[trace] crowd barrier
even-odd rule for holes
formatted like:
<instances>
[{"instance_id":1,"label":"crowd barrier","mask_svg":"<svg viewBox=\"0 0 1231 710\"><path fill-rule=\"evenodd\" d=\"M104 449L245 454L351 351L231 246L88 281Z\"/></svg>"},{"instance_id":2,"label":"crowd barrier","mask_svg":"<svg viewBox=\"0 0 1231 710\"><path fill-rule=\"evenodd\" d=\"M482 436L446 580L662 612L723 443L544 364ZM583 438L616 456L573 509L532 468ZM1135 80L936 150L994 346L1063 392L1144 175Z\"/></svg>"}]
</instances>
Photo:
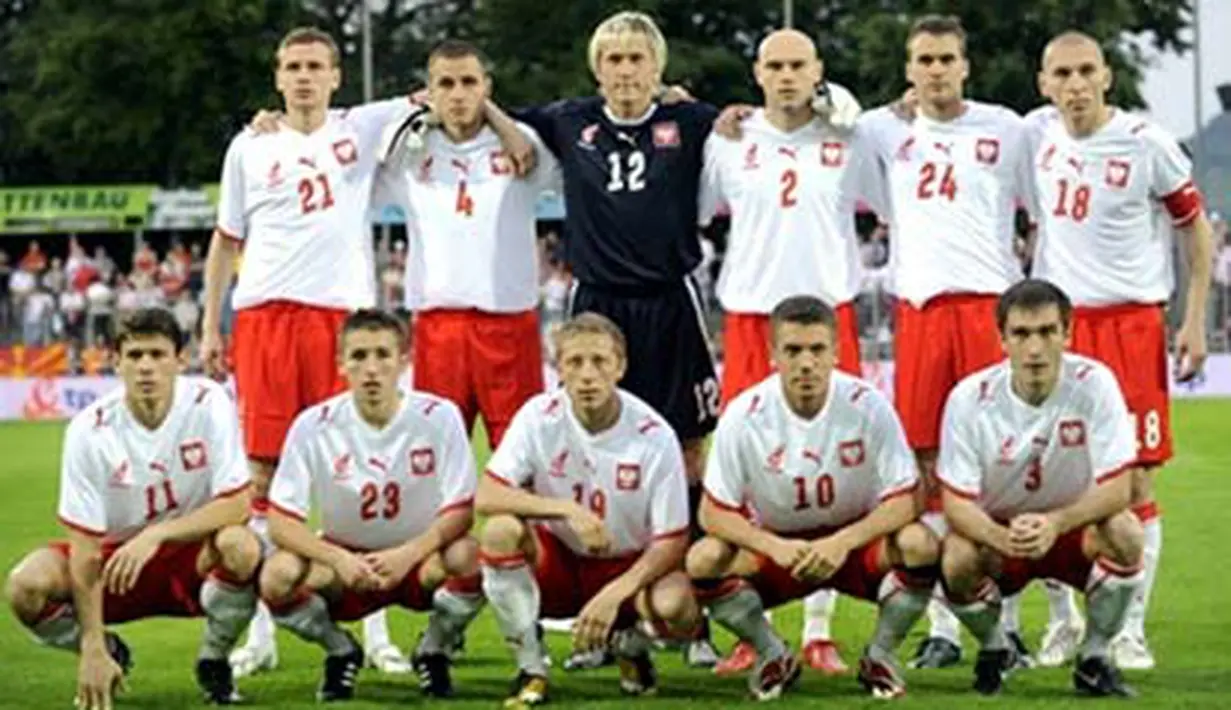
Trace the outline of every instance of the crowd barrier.
<instances>
[{"instance_id":1,"label":"crowd barrier","mask_svg":"<svg viewBox=\"0 0 1231 710\"><path fill-rule=\"evenodd\" d=\"M70 376L14 379L0 379L0 421L29 420L57 420L69 418L118 386L120 381L115 376ZM1231 398L1231 354L1217 354L1210 357L1201 376L1194 381L1183 384L1171 383L1172 392L1176 398ZM864 362L864 377L892 398L893 387L893 363L883 362ZM545 381L555 387L556 373L545 367ZM404 380L404 385L409 383L408 375Z\"/></svg>"}]
</instances>

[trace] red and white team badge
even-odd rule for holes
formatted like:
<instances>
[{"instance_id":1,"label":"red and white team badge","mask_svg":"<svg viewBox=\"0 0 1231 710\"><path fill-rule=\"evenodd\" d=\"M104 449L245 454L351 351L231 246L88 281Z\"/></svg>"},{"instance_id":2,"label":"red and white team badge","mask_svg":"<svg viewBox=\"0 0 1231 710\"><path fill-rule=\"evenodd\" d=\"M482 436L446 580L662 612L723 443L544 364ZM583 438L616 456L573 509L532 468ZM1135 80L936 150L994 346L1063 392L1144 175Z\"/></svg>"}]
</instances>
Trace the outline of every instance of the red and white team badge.
<instances>
[{"instance_id":1,"label":"red and white team badge","mask_svg":"<svg viewBox=\"0 0 1231 710\"><path fill-rule=\"evenodd\" d=\"M617 465L616 474L616 485L618 490L631 491L639 489L641 480L641 469L639 464L633 463L622 463Z\"/></svg>"},{"instance_id":2,"label":"red and white team badge","mask_svg":"<svg viewBox=\"0 0 1231 710\"><path fill-rule=\"evenodd\" d=\"M1086 442L1086 432L1083 420L1065 420L1060 422L1058 426L1060 441L1062 447L1075 447L1084 446Z\"/></svg>"},{"instance_id":3,"label":"red and white team badge","mask_svg":"<svg viewBox=\"0 0 1231 710\"><path fill-rule=\"evenodd\" d=\"M975 149L976 155L976 159L980 162L989 165L993 165L997 163L1000 155L1000 143L998 139L994 138L981 138L977 140Z\"/></svg>"},{"instance_id":4,"label":"red and white team badge","mask_svg":"<svg viewBox=\"0 0 1231 710\"><path fill-rule=\"evenodd\" d=\"M599 129L599 124L590 124L582 129L580 133L580 138L579 142L582 147L591 148L594 146L596 136Z\"/></svg>"},{"instance_id":5,"label":"red and white team badge","mask_svg":"<svg viewBox=\"0 0 1231 710\"><path fill-rule=\"evenodd\" d=\"M333 143L332 148L335 156L339 163L344 166L352 163L356 161L358 156L357 146L349 137Z\"/></svg>"},{"instance_id":6,"label":"red and white team badge","mask_svg":"<svg viewBox=\"0 0 1231 710\"><path fill-rule=\"evenodd\" d=\"M502 150L497 150L490 153L490 169L492 174L497 176L510 174L512 171L512 167L506 153Z\"/></svg>"},{"instance_id":7,"label":"red and white team badge","mask_svg":"<svg viewBox=\"0 0 1231 710\"><path fill-rule=\"evenodd\" d=\"M652 127L653 142L655 147L678 147L680 143L680 137L678 125L674 121L655 123Z\"/></svg>"},{"instance_id":8,"label":"red and white team badge","mask_svg":"<svg viewBox=\"0 0 1231 710\"><path fill-rule=\"evenodd\" d=\"M844 144L841 142L832 142L828 141L822 143L821 152L821 162L824 167L841 167L844 161Z\"/></svg>"},{"instance_id":9,"label":"red and white team badge","mask_svg":"<svg viewBox=\"0 0 1231 710\"><path fill-rule=\"evenodd\" d=\"M1106 167L1106 183L1109 187L1116 188L1125 188L1128 184L1129 179L1131 172L1131 164L1128 160L1108 159Z\"/></svg>"},{"instance_id":10,"label":"red and white team badge","mask_svg":"<svg viewBox=\"0 0 1231 710\"><path fill-rule=\"evenodd\" d=\"M180 445L179 450L182 467L185 472L191 472L203 469L208 465L208 459L206 447L204 441L198 439L185 442Z\"/></svg>"},{"instance_id":11,"label":"red and white team badge","mask_svg":"<svg viewBox=\"0 0 1231 710\"><path fill-rule=\"evenodd\" d=\"M410 455L410 461L411 473L415 476L431 476L435 474L435 458L433 449L429 447L424 447L411 450Z\"/></svg>"},{"instance_id":12,"label":"red and white team badge","mask_svg":"<svg viewBox=\"0 0 1231 710\"><path fill-rule=\"evenodd\" d=\"M866 456L864 443L862 439L843 442L839 445L839 459L842 466L847 468L858 466L864 463Z\"/></svg>"}]
</instances>

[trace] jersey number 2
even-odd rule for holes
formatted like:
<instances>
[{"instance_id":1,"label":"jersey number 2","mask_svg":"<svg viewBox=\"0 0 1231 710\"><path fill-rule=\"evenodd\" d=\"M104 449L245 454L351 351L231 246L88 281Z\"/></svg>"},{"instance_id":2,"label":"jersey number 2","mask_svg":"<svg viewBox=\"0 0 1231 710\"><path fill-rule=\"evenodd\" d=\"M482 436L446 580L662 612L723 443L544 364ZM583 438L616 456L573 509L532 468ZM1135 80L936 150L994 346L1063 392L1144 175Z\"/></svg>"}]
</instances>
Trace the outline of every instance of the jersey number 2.
<instances>
[{"instance_id":1,"label":"jersey number 2","mask_svg":"<svg viewBox=\"0 0 1231 710\"><path fill-rule=\"evenodd\" d=\"M782 187L780 198L781 207L788 208L797 204L797 199L795 193L798 182L798 173L793 169L787 169L782 174L780 181Z\"/></svg>"},{"instance_id":2,"label":"jersey number 2","mask_svg":"<svg viewBox=\"0 0 1231 710\"><path fill-rule=\"evenodd\" d=\"M298 185L298 191L300 199L301 210L304 215L320 210L328 209L335 204L327 175L321 173L312 178L303 178Z\"/></svg>"},{"instance_id":3,"label":"jersey number 2","mask_svg":"<svg viewBox=\"0 0 1231 710\"><path fill-rule=\"evenodd\" d=\"M361 498L360 517L364 520L372 520L378 517L388 520L397 517L400 511L400 486L395 482L386 482L382 488L375 483L369 482L363 486L360 492ZM383 497L383 505L380 504Z\"/></svg>"},{"instance_id":4,"label":"jersey number 2","mask_svg":"<svg viewBox=\"0 0 1231 710\"><path fill-rule=\"evenodd\" d=\"M610 169L610 177L607 187L609 192L627 191L632 192L642 191L645 187L644 174L646 167L646 155L640 151L636 150L623 157L619 152L610 152L607 157Z\"/></svg>"}]
</instances>

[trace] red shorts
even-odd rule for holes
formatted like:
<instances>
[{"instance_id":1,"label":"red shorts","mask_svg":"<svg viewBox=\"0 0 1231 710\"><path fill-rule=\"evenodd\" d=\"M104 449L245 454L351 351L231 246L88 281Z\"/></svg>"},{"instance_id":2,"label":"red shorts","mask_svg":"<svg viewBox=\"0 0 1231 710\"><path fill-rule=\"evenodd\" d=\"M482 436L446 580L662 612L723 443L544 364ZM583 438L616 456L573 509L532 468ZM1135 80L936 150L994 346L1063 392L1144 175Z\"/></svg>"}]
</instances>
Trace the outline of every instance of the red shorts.
<instances>
[{"instance_id":1,"label":"red shorts","mask_svg":"<svg viewBox=\"0 0 1231 710\"><path fill-rule=\"evenodd\" d=\"M793 577L790 570L780 566L767 557L758 555L758 571L747 580L761 596L764 607L769 609L794 600L806 597L818 589L831 589L853 597L875 602L883 579L888 570L881 568L883 537L851 551L842 567L828 579L818 582L803 581ZM791 533L779 533L783 538L798 539L818 539L835 531L822 530Z\"/></svg>"},{"instance_id":2,"label":"red shorts","mask_svg":"<svg viewBox=\"0 0 1231 710\"><path fill-rule=\"evenodd\" d=\"M442 310L419 311L413 321L413 380L415 389L432 393L453 401L462 411L468 431L473 425L476 415L482 415L490 444L493 450L500 442L513 416L526 401L544 390L542 363L542 342L537 313L533 311L507 314L486 313L478 310Z\"/></svg>"},{"instance_id":3,"label":"red shorts","mask_svg":"<svg viewBox=\"0 0 1231 710\"><path fill-rule=\"evenodd\" d=\"M397 585L387 590L377 591L358 591L346 588L337 599L329 600L328 604L331 618L337 621L355 621L363 618L378 610L391 606L400 606L416 611L429 611L432 607L432 593L422 587L419 580L421 564L416 564Z\"/></svg>"},{"instance_id":4,"label":"red shorts","mask_svg":"<svg viewBox=\"0 0 1231 710\"><path fill-rule=\"evenodd\" d=\"M1173 446L1170 425L1165 314L1161 305L1128 304L1108 307L1079 307L1074 309L1071 350L1104 363L1115 373L1135 422L1138 440L1138 462L1144 465L1160 465L1172 458Z\"/></svg>"},{"instance_id":5,"label":"red shorts","mask_svg":"<svg viewBox=\"0 0 1231 710\"><path fill-rule=\"evenodd\" d=\"M541 614L543 618L575 618L590 600L609 583L625 573L638 559L639 555L631 555L615 558L595 558L578 555L544 527L533 526L537 551L534 563L534 575L541 594ZM621 607L613 628L626 628L635 623L637 616L634 602L630 597Z\"/></svg>"},{"instance_id":6,"label":"red shorts","mask_svg":"<svg viewBox=\"0 0 1231 710\"><path fill-rule=\"evenodd\" d=\"M103 610L105 624L122 623L155 616L194 617L203 614L198 597L205 577L198 573L197 564L204 543L199 541L191 543L163 543L141 572L134 588L124 595L115 595L108 591L104 591ZM66 541L53 541L48 547L67 559L70 553L70 544ZM122 544L104 541L102 549L104 564Z\"/></svg>"},{"instance_id":7,"label":"red shorts","mask_svg":"<svg viewBox=\"0 0 1231 710\"><path fill-rule=\"evenodd\" d=\"M347 312L284 301L275 301L239 310L235 315L234 336L235 377L246 452L250 458L271 461L279 459L287 432L296 416L305 409L347 389L337 363L337 337Z\"/></svg>"},{"instance_id":8,"label":"red shorts","mask_svg":"<svg viewBox=\"0 0 1231 710\"><path fill-rule=\"evenodd\" d=\"M896 307L894 392L896 405L909 443L914 450L938 448L943 409L951 389L966 376L1000 361L1004 358L995 317L998 296L977 294L948 294L935 297L919 309L906 300L899 300Z\"/></svg>"},{"instance_id":9,"label":"red shorts","mask_svg":"<svg viewBox=\"0 0 1231 710\"><path fill-rule=\"evenodd\" d=\"M770 376L772 371L769 315L727 312L724 319L723 336L723 367L721 389L723 404L731 401L742 392ZM862 378L857 312L852 303L847 302L837 306L835 310L837 329L837 369Z\"/></svg>"},{"instance_id":10,"label":"red shorts","mask_svg":"<svg viewBox=\"0 0 1231 710\"><path fill-rule=\"evenodd\" d=\"M1003 596L1009 596L1015 594L1026 587L1030 581L1037 579L1054 579L1064 582L1078 590L1085 590L1093 562L1086 557L1082 549L1085 527L1072 530L1057 538L1050 551L1042 559L1002 558L1000 573L994 578Z\"/></svg>"}]
</instances>

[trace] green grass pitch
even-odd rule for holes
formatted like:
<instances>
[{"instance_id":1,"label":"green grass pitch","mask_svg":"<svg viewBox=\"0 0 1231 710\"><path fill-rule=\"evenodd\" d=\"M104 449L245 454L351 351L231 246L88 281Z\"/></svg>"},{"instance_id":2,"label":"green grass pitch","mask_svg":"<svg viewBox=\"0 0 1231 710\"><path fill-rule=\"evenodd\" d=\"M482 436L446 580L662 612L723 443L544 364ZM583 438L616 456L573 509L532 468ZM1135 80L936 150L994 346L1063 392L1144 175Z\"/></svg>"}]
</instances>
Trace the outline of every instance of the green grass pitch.
<instances>
[{"instance_id":1,"label":"green grass pitch","mask_svg":"<svg viewBox=\"0 0 1231 710\"><path fill-rule=\"evenodd\" d=\"M1164 512L1165 549L1148 628L1159 666L1154 672L1129 675L1142 695L1135 708L1231 708L1231 612L1227 598L1231 580L1223 553L1231 498L1231 402L1186 402L1175 404L1174 421L1178 454L1157 485ZM30 549L60 534L54 519L62 424L21 423L0 425L0 561L8 568ZM659 653L660 693L656 698L634 701L620 697L613 668L568 675L556 668L552 680L553 705L572 708L728 708L744 702L744 682L682 667L678 653ZM120 628L135 653L136 667L118 707L160 709L199 706L192 670L201 621L152 620ZM457 697L451 701L424 701L408 677L383 677L371 670L361 675L355 709L424 704L462 709L498 707L514 669L486 609L469 632L467 654L454 669ZM1001 698L986 701L970 692L970 646L966 662L955 671L908 672L909 694L896 705L902 708L994 707L1063 709L1114 704L1073 697L1068 670L1031 670L1014 675ZM72 656L34 645L6 608L0 611L0 666L9 678L9 686L0 690L0 708L71 708L76 664ZM281 665L277 671L240 682L249 705L286 709L312 707L320 670L321 651L279 631ZM862 695L853 678L827 678L806 671L800 688L776 704L802 708L871 707L880 703ZM872 608L861 602L841 598L833 630L851 663L871 628ZM1037 645L1045 612L1041 593L1029 591L1023 617L1028 642ZM389 612L395 641L409 647L422 621L399 609ZM798 644L800 613L797 605L777 613L776 624L792 644ZM557 662L567 655L567 638L552 633L548 639ZM923 629L917 627L902 652L912 652ZM724 649L731 639L720 637Z\"/></svg>"}]
</instances>

